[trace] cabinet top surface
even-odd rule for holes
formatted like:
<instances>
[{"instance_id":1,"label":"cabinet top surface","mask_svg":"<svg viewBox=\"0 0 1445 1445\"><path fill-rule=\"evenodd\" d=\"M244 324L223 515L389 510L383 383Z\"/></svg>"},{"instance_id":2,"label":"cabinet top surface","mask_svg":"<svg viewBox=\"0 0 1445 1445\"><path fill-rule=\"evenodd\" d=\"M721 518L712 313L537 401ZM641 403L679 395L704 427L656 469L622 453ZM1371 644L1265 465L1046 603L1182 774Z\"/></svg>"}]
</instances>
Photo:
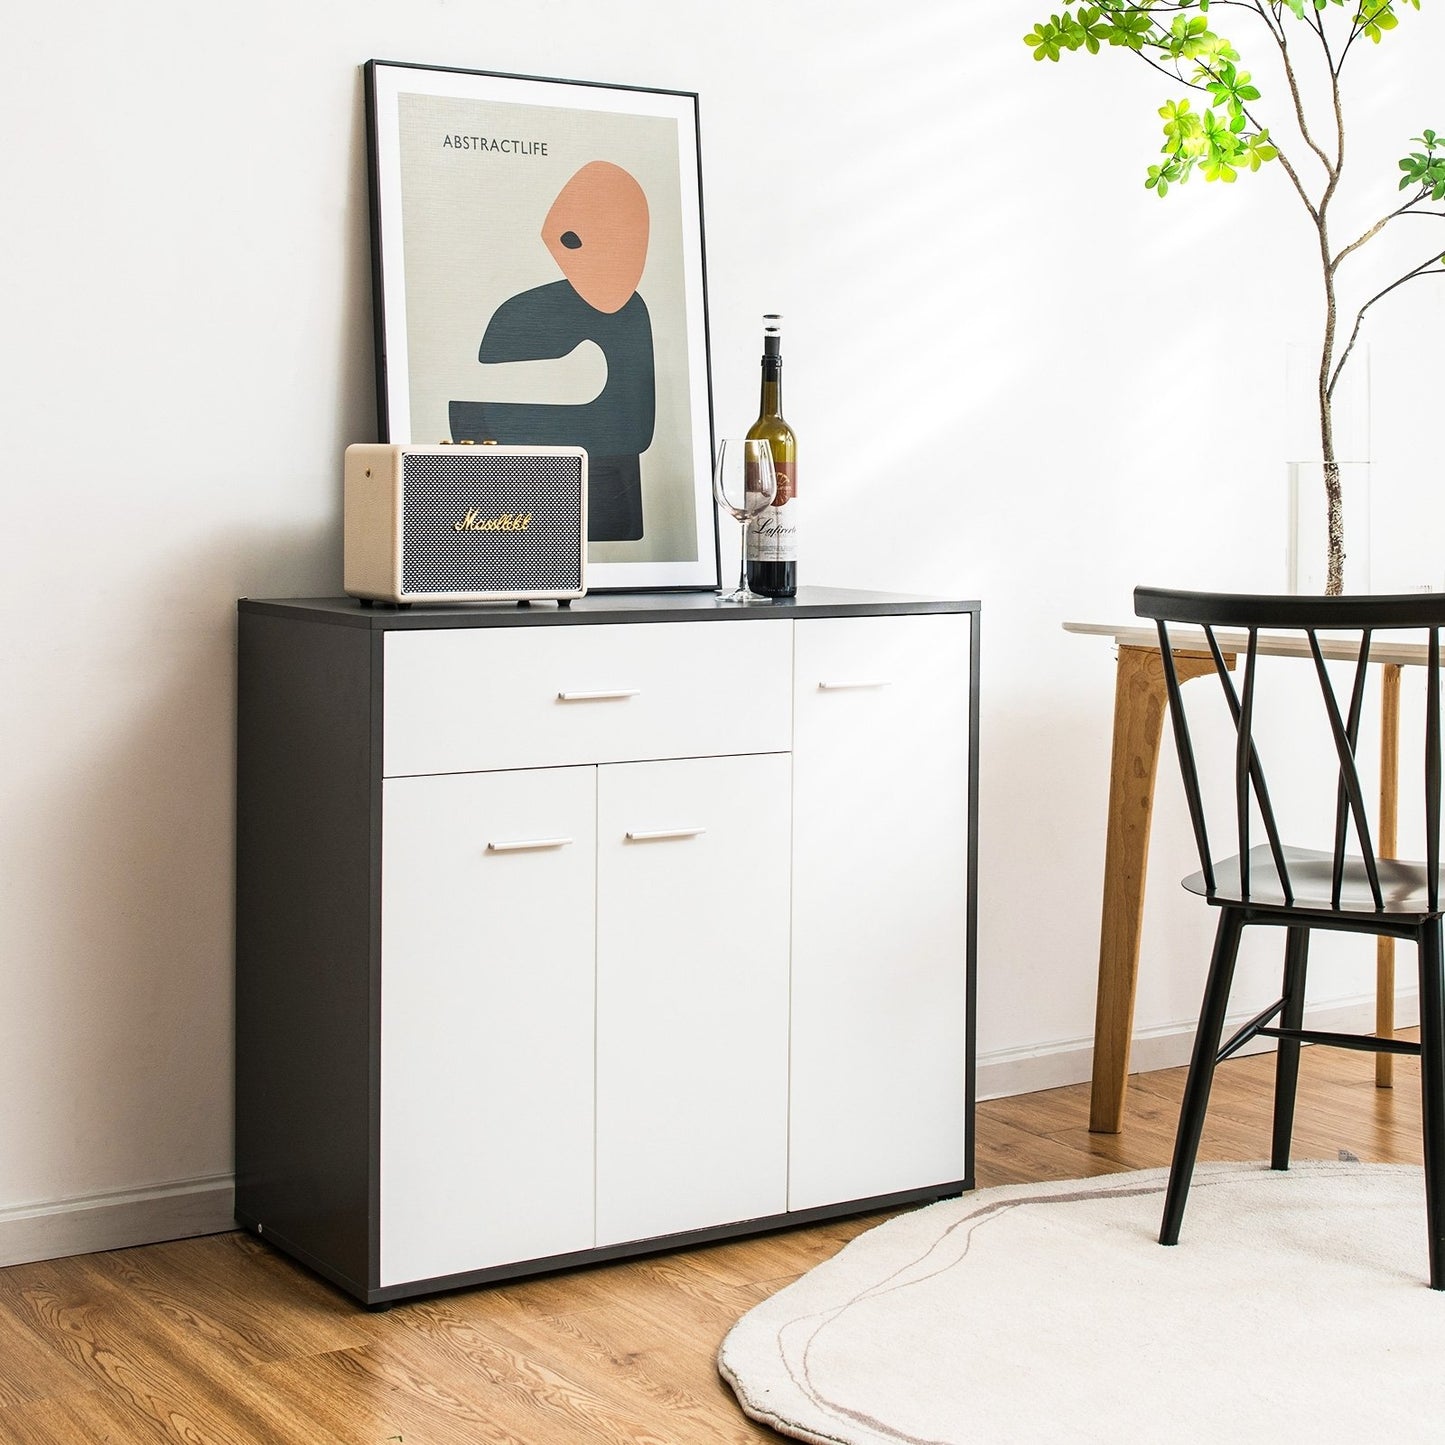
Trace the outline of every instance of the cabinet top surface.
<instances>
[{"instance_id":1,"label":"cabinet top surface","mask_svg":"<svg viewBox=\"0 0 1445 1445\"><path fill-rule=\"evenodd\" d=\"M512 603L449 605L419 604L404 609L383 605L367 606L350 597L239 600L240 612L293 618L378 631L400 631L441 628L478 628L708 620L735 621L850 616L980 612L980 602L805 586L791 599L747 606L724 603L714 592L641 592L591 593L564 607L547 601L523 606Z\"/></svg>"}]
</instances>

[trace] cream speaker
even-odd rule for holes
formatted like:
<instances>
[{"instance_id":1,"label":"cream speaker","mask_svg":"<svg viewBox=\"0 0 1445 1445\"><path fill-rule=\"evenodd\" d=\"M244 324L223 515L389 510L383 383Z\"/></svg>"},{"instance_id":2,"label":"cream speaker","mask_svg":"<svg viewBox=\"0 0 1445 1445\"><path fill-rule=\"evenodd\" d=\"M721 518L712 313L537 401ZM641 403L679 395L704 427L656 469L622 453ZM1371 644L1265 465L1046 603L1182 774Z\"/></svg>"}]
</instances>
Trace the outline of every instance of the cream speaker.
<instances>
[{"instance_id":1,"label":"cream speaker","mask_svg":"<svg viewBox=\"0 0 1445 1445\"><path fill-rule=\"evenodd\" d=\"M343 588L352 597L389 603L566 600L584 595L587 536L587 453L582 448L537 446L353 444L345 449Z\"/></svg>"}]
</instances>

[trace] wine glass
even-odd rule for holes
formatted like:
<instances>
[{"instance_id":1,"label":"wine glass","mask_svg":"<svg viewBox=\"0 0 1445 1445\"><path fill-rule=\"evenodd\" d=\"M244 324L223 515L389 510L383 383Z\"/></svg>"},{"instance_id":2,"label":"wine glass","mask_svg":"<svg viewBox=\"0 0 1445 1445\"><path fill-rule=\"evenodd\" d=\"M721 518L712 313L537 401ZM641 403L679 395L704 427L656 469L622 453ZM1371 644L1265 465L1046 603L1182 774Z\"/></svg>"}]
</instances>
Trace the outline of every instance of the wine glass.
<instances>
[{"instance_id":1,"label":"wine glass","mask_svg":"<svg viewBox=\"0 0 1445 1445\"><path fill-rule=\"evenodd\" d=\"M771 600L754 592L748 587L746 575L746 538L748 525L771 504L776 492L776 474L769 443L763 439L728 438L720 441L714 472L714 493L717 503L731 514L741 525L741 557L738 587L721 600L728 602L746 603Z\"/></svg>"}]
</instances>

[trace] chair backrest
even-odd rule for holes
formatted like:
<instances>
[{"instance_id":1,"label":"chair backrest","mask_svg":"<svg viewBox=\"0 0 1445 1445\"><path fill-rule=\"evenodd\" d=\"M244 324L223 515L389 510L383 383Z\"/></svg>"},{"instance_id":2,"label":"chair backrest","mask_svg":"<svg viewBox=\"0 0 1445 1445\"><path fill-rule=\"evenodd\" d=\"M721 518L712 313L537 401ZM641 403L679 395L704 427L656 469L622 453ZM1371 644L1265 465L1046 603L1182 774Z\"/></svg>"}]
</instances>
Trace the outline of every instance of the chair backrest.
<instances>
[{"instance_id":1,"label":"chair backrest","mask_svg":"<svg viewBox=\"0 0 1445 1445\"><path fill-rule=\"evenodd\" d=\"M1386 907L1356 755L1373 639L1379 633L1424 632L1425 692L1423 783L1425 845L1430 909L1438 907L1441 801L1440 684L1440 634L1445 625L1445 594L1322 596L1223 594L1140 587L1135 590L1135 613L1157 624L1174 735L1201 866L1209 892L1215 891L1214 863L1189 724L1182 701L1174 651L1209 652L1237 733L1233 774L1235 828L1234 849L1243 860L1250 855L1251 799L1258 809L1285 902L1294 902L1295 892L1256 741L1255 720L1256 667L1263 635L1269 651L1288 650L1293 638L1301 655L1312 659L1337 763L1333 852L1333 904L1339 908L1347 854L1361 858L1378 912ZM1342 710L1327 664L1326 651L1332 659L1348 658L1354 669L1347 706ZM1238 691L1226 656L1243 654L1244 666ZM1243 899L1249 899L1250 871L1242 867ZM1352 824L1356 847L1347 846Z\"/></svg>"}]
</instances>

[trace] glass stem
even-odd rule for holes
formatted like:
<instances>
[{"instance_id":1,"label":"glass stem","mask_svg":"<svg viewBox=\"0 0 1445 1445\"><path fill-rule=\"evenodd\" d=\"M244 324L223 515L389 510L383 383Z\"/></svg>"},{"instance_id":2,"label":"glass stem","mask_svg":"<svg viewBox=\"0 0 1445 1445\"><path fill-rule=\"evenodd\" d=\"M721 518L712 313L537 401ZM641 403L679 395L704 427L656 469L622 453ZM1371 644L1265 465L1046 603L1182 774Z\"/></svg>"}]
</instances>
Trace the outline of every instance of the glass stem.
<instances>
[{"instance_id":1,"label":"glass stem","mask_svg":"<svg viewBox=\"0 0 1445 1445\"><path fill-rule=\"evenodd\" d=\"M746 538L748 529L751 524L750 519L745 519L742 524L740 535L740 568L738 588L740 592L747 592L746 569Z\"/></svg>"}]
</instances>

